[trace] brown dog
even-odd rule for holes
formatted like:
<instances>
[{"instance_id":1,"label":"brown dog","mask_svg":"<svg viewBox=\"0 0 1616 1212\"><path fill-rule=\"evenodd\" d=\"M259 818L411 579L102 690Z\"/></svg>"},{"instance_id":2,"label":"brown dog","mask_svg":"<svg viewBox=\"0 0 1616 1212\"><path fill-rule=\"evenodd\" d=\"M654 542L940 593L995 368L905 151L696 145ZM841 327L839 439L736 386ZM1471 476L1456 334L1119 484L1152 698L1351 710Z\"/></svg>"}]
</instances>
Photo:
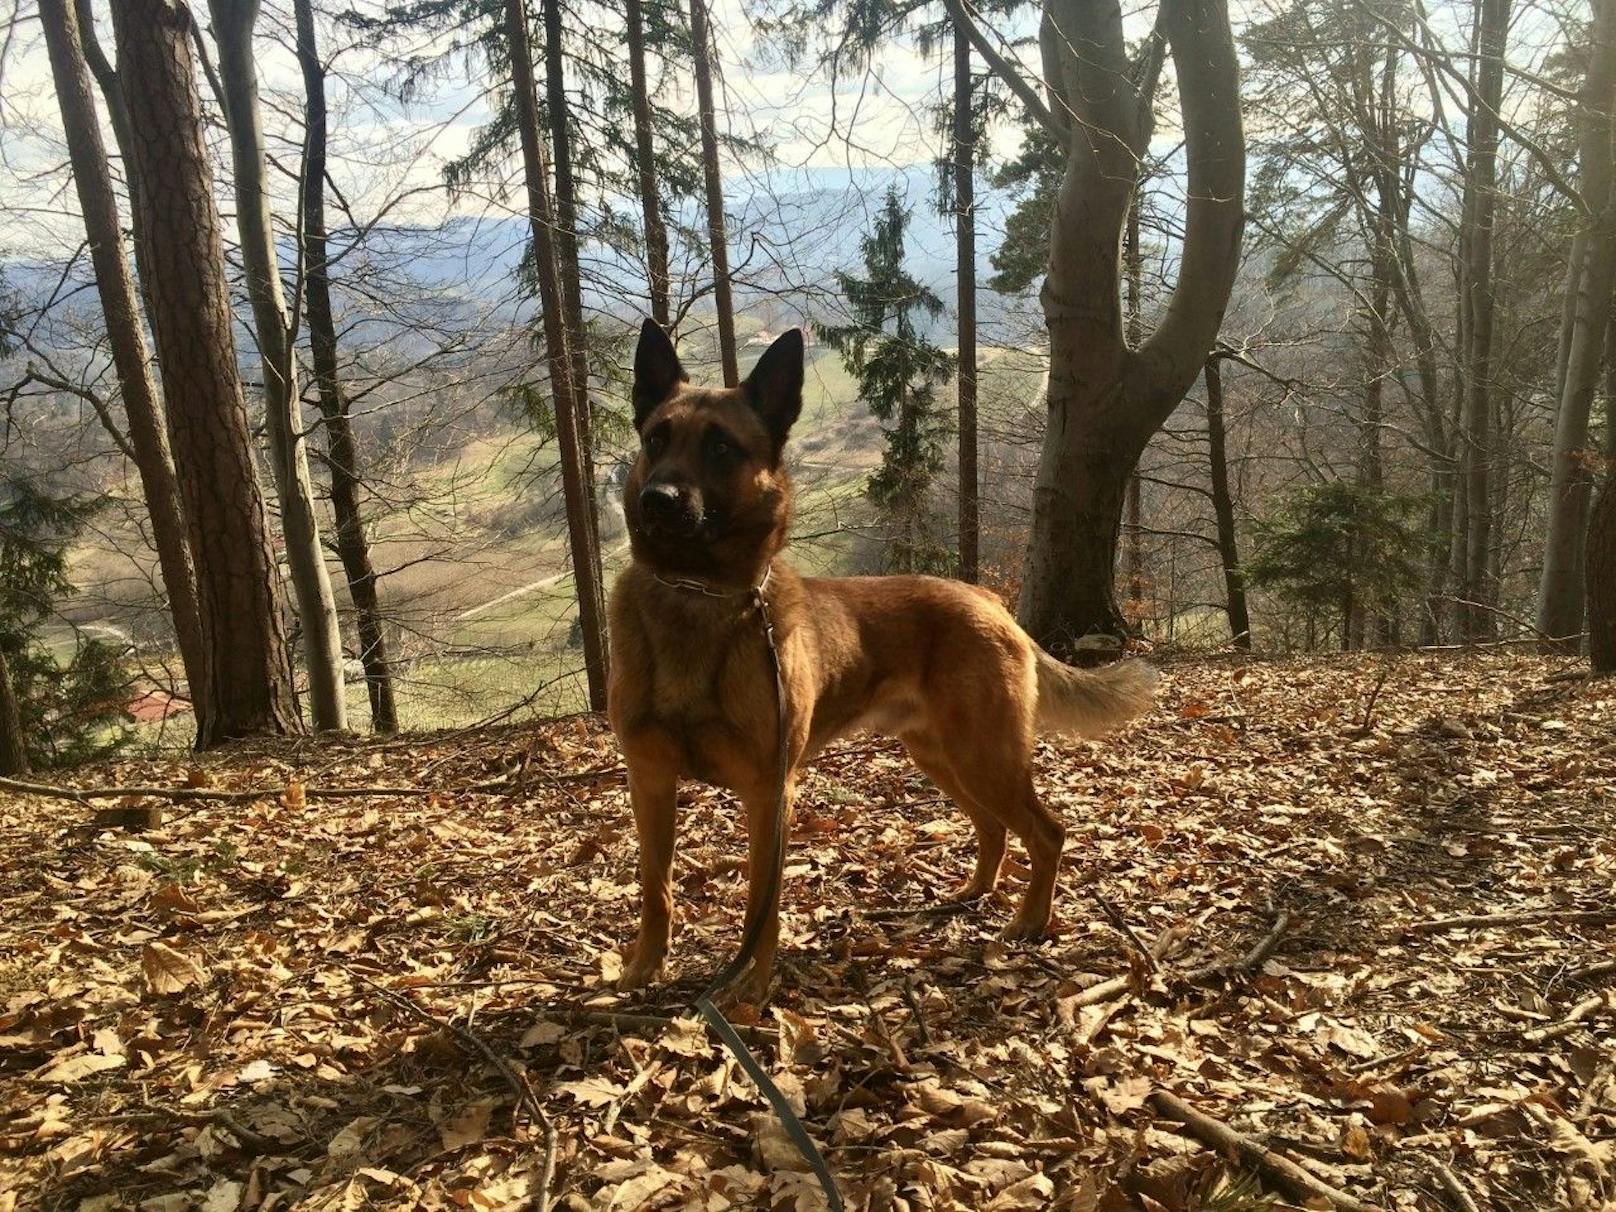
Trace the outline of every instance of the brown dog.
<instances>
[{"instance_id":1,"label":"brown dog","mask_svg":"<svg viewBox=\"0 0 1616 1212\"><path fill-rule=\"evenodd\" d=\"M743 385L733 389L691 388L667 335L649 319L642 329L635 362L634 419L643 444L626 482L625 509L634 562L617 581L610 608L612 655L610 718L625 754L641 854L642 908L639 935L619 985L629 989L657 976L669 943L677 781L687 775L735 791L747 810L750 888L747 915L768 914L753 964L729 992L742 1001L761 1002L766 993L778 935L778 896L765 906L776 848L775 817L778 765L775 680L752 590L762 582L775 626L786 703L788 808L802 764L831 739L866 728L899 736L916 762L971 818L980 842L975 874L955 895L975 899L997 883L1008 829L1022 839L1031 859L1031 880L1006 938L1035 938L1047 929L1065 827L1041 803L1033 786L1031 762L1037 729L1092 735L1147 709L1154 694L1155 672L1135 661L1091 673L1064 666L1039 648L991 593L971 585L928 577L801 578L777 558L786 542L793 498L781 451L802 404L803 341L795 329L774 341Z\"/></svg>"}]
</instances>

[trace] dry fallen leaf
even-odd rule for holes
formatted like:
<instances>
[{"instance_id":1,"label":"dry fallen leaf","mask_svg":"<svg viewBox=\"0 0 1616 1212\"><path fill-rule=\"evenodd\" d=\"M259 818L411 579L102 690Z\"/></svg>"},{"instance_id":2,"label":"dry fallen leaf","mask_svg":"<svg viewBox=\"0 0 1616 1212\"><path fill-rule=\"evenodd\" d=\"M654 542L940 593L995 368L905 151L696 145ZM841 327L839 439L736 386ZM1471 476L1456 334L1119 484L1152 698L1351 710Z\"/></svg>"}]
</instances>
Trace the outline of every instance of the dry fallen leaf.
<instances>
[{"instance_id":1,"label":"dry fallen leaf","mask_svg":"<svg viewBox=\"0 0 1616 1212\"><path fill-rule=\"evenodd\" d=\"M204 974L200 965L194 958L160 941L154 940L146 944L142 953L142 970L148 990L153 994L166 995L176 994L203 982Z\"/></svg>"}]
</instances>

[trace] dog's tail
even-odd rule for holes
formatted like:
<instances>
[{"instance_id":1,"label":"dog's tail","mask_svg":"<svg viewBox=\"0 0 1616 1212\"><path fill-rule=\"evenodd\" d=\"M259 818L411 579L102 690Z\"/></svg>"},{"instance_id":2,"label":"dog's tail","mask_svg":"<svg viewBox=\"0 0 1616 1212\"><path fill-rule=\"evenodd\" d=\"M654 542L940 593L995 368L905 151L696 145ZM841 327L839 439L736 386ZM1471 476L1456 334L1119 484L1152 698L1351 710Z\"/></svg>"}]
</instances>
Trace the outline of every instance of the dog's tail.
<instances>
[{"instance_id":1,"label":"dog's tail","mask_svg":"<svg viewBox=\"0 0 1616 1212\"><path fill-rule=\"evenodd\" d=\"M1098 735L1147 710L1153 703L1158 680L1157 671L1140 660L1123 660L1093 671L1067 666L1039 648L1037 652L1038 720L1041 730L1084 736Z\"/></svg>"}]
</instances>

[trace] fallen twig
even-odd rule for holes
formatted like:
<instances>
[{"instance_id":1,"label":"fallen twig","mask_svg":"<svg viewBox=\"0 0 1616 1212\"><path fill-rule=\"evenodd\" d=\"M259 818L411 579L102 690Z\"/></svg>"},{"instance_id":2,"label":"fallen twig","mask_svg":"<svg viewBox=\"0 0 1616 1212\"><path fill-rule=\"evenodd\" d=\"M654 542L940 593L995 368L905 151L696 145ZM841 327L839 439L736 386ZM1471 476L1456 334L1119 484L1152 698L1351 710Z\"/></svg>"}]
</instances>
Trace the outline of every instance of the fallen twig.
<instances>
[{"instance_id":1,"label":"fallen twig","mask_svg":"<svg viewBox=\"0 0 1616 1212\"><path fill-rule=\"evenodd\" d=\"M496 1069L514 1093L518 1107L526 1107L535 1122L544 1131L545 1153L538 1190L534 1203L535 1212L548 1212L550 1202L549 1191L554 1172L557 1136L551 1121L523 1076L484 1040L469 1030L451 1021L442 1020L403 995L379 984L351 968L344 968L346 972L394 1006L405 1011L424 1023L451 1033L485 1057Z\"/></svg>"},{"instance_id":2,"label":"fallen twig","mask_svg":"<svg viewBox=\"0 0 1616 1212\"><path fill-rule=\"evenodd\" d=\"M1584 1020L1606 1004L1603 995L1596 994L1577 1004L1562 1020L1524 1031L1522 1037L1531 1042L1544 1042L1570 1033L1582 1025Z\"/></svg>"},{"instance_id":3,"label":"fallen twig","mask_svg":"<svg viewBox=\"0 0 1616 1212\"><path fill-rule=\"evenodd\" d=\"M1432 1159L1431 1166L1446 1192L1453 1200L1460 1212L1480 1212L1479 1207L1463 1183L1451 1169L1440 1161Z\"/></svg>"},{"instance_id":4,"label":"fallen twig","mask_svg":"<svg viewBox=\"0 0 1616 1212\"><path fill-rule=\"evenodd\" d=\"M1159 1089L1150 1096L1151 1104L1164 1116L1187 1127L1193 1135L1209 1146L1227 1153L1232 1153L1289 1189L1292 1194L1303 1199L1321 1198L1348 1212L1376 1212L1375 1206L1327 1184L1292 1160L1271 1150L1220 1121L1190 1106L1169 1092Z\"/></svg>"},{"instance_id":5,"label":"fallen twig","mask_svg":"<svg viewBox=\"0 0 1616 1212\"><path fill-rule=\"evenodd\" d=\"M1134 973L1130 972L1101 981L1081 991L1069 1000L1069 1004L1074 1007L1084 1007L1108 1002L1129 992L1134 980ZM1143 955L1154 964L1164 958L1182 936L1179 927L1168 927Z\"/></svg>"},{"instance_id":6,"label":"fallen twig","mask_svg":"<svg viewBox=\"0 0 1616 1212\"><path fill-rule=\"evenodd\" d=\"M1449 918L1428 920L1406 924L1402 930L1411 933L1431 933L1454 929L1533 924L1550 921L1598 924L1616 922L1616 910L1538 909L1475 915L1462 915Z\"/></svg>"},{"instance_id":7,"label":"fallen twig","mask_svg":"<svg viewBox=\"0 0 1616 1212\"><path fill-rule=\"evenodd\" d=\"M1192 970L1183 976L1186 981L1193 984L1201 984L1219 976L1248 976L1255 973L1276 948L1291 924L1292 916L1288 910L1281 910L1270 930L1253 947L1235 960L1216 961Z\"/></svg>"},{"instance_id":8,"label":"fallen twig","mask_svg":"<svg viewBox=\"0 0 1616 1212\"><path fill-rule=\"evenodd\" d=\"M1096 888L1089 889L1091 894L1113 927L1123 934L1143 960L1148 971L1155 971L1155 960L1132 928L1111 903Z\"/></svg>"},{"instance_id":9,"label":"fallen twig","mask_svg":"<svg viewBox=\"0 0 1616 1212\"><path fill-rule=\"evenodd\" d=\"M0 790L85 803L96 800L131 797L151 797L177 801L213 800L220 801L246 801L278 798L287 792L288 788L226 789L203 787L176 787L138 786L83 789L33 783L0 777ZM410 786L380 786L376 787L303 787L303 797L317 799L360 798L369 796L451 794L460 789Z\"/></svg>"}]
</instances>

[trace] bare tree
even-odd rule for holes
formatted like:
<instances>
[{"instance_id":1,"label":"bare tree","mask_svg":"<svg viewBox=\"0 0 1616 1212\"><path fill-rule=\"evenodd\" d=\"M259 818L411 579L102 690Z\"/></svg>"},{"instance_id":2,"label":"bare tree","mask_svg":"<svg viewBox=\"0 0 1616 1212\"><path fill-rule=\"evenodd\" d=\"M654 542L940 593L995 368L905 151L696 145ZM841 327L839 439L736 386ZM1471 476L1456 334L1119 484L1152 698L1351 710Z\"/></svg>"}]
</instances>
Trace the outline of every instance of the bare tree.
<instances>
[{"instance_id":1,"label":"bare tree","mask_svg":"<svg viewBox=\"0 0 1616 1212\"><path fill-rule=\"evenodd\" d=\"M267 516L255 467L236 353L223 250L191 54L192 23L188 9L174 0L115 0L112 7L120 63L119 79L133 132L131 170L135 178L146 247L147 291L195 570L206 671L197 739L198 747L260 732L294 732L300 729L282 620L278 578L269 544Z\"/></svg>"},{"instance_id":2,"label":"bare tree","mask_svg":"<svg viewBox=\"0 0 1616 1212\"><path fill-rule=\"evenodd\" d=\"M294 0L296 47L305 87L305 155L301 177L302 278L318 402L326 433L337 550L355 609L360 661L364 665L373 731L391 733L398 727L394 682L384 622L377 593L376 575L359 500L362 485L355 437L339 373L339 349L331 296L325 211L325 180L327 169L327 115L324 66L316 41L312 0Z\"/></svg>"},{"instance_id":3,"label":"bare tree","mask_svg":"<svg viewBox=\"0 0 1616 1212\"><path fill-rule=\"evenodd\" d=\"M1497 157L1505 46L1511 0L1476 0L1474 52L1477 57L1476 82L1467 119L1468 148L1460 235L1462 251L1460 283L1463 389L1459 444L1460 470L1454 541L1455 563L1459 573L1460 627L1465 639L1485 638L1494 632L1494 615L1487 608L1493 591L1487 574L1493 515L1491 468L1494 455L1492 428L1494 383L1493 344L1496 304L1493 275L1495 218L1497 211Z\"/></svg>"},{"instance_id":4,"label":"bare tree","mask_svg":"<svg viewBox=\"0 0 1616 1212\"><path fill-rule=\"evenodd\" d=\"M117 207L75 10L66 0L40 0L40 12L84 225L129 429L129 438L148 511L176 638L197 718L206 715L206 704L197 700L208 690L195 579L181 497L168 440L167 422L148 360L134 280L124 254Z\"/></svg>"},{"instance_id":5,"label":"bare tree","mask_svg":"<svg viewBox=\"0 0 1616 1212\"><path fill-rule=\"evenodd\" d=\"M953 185L955 209L957 346L956 388L958 417L958 468L959 486L958 543L959 576L972 583L979 579L978 386L976 248L972 55L969 34L961 23L953 22Z\"/></svg>"},{"instance_id":6,"label":"bare tree","mask_svg":"<svg viewBox=\"0 0 1616 1212\"><path fill-rule=\"evenodd\" d=\"M590 701L593 710L605 709L607 662L598 557L588 516L593 507L593 492L579 424L580 409L587 406L576 394L565 320L565 305L553 234L556 221L549 194L544 149L540 128L524 0L506 0L505 19L517 119L522 148L534 264L539 282L550 386L553 398L573 568L576 582Z\"/></svg>"},{"instance_id":7,"label":"bare tree","mask_svg":"<svg viewBox=\"0 0 1616 1212\"><path fill-rule=\"evenodd\" d=\"M266 150L259 102L256 60L252 42L259 9L259 0L210 0L233 163L238 232L263 374L267 430L291 581L297 602L309 682L311 714L316 730L346 729L346 707L339 619L324 557L308 465L306 439L292 337L276 253L266 169Z\"/></svg>"},{"instance_id":8,"label":"bare tree","mask_svg":"<svg viewBox=\"0 0 1616 1212\"><path fill-rule=\"evenodd\" d=\"M630 88L636 151L635 164L644 225L644 240L648 269L651 316L666 330L670 328L670 282L668 234L662 215L661 199L658 187L650 98L646 67L645 33L642 0L626 0L626 28L630 78Z\"/></svg>"},{"instance_id":9,"label":"bare tree","mask_svg":"<svg viewBox=\"0 0 1616 1212\"><path fill-rule=\"evenodd\" d=\"M1245 160L1237 62L1224 0L1163 0L1157 18L1177 71L1188 178L1184 239L1177 283L1159 327L1135 350L1126 343L1120 300L1122 234L1151 132L1151 110L1139 100L1153 92L1161 40L1149 39L1140 63L1129 62L1117 0L1046 0L1040 36L1048 104L973 23L969 27L977 49L1066 148L1066 170L1055 201L1048 272L1041 294L1050 342L1047 426L1035 490L1033 520L1018 617L1039 642L1064 650L1088 632L1122 633L1127 629L1112 592L1119 528L1127 479L1149 439L1170 416L1200 372L1219 329L1240 256ZM949 0L955 20L971 22L961 0Z\"/></svg>"},{"instance_id":10,"label":"bare tree","mask_svg":"<svg viewBox=\"0 0 1616 1212\"><path fill-rule=\"evenodd\" d=\"M0 776L19 777L30 773L30 764L22 732L19 705L9 663L3 651L0 651Z\"/></svg>"},{"instance_id":11,"label":"bare tree","mask_svg":"<svg viewBox=\"0 0 1616 1212\"><path fill-rule=\"evenodd\" d=\"M1252 647L1251 627L1244 582L1240 570L1233 501L1229 483L1224 396L1219 354L1214 354L1205 364L1204 373L1211 495L1216 524L1217 542L1224 582L1226 610L1233 642L1237 648L1248 650Z\"/></svg>"},{"instance_id":12,"label":"bare tree","mask_svg":"<svg viewBox=\"0 0 1616 1212\"><path fill-rule=\"evenodd\" d=\"M712 78L712 39L705 0L690 0L690 25L700 124L710 254L714 277L714 291L723 379L727 387L739 385L738 357L727 243L727 235Z\"/></svg>"},{"instance_id":13,"label":"bare tree","mask_svg":"<svg viewBox=\"0 0 1616 1212\"><path fill-rule=\"evenodd\" d=\"M1613 115L1616 111L1616 2L1595 0L1588 66L1579 105L1579 185L1586 216L1571 246L1566 275L1567 320L1562 333L1559 396L1548 503L1549 514L1538 600L1537 627L1547 638L1575 641L1582 631L1584 607L1584 547L1592 482L1593 451L1589 450L1589 421L1611 316L1611 292L1616 283L1616 212L1612 161Z\"/></svg>"}]
</instances>

